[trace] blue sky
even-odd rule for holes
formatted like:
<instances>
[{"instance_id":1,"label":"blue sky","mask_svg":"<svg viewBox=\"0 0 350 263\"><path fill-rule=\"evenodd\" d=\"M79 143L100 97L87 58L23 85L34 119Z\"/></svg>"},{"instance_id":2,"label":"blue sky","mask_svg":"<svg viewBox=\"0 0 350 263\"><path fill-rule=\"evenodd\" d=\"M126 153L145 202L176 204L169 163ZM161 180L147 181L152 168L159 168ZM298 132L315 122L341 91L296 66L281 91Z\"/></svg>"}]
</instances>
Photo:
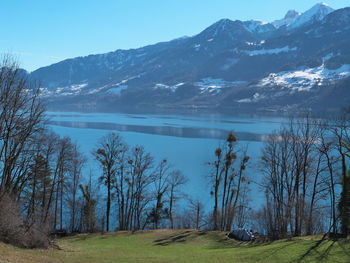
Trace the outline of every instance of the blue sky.
<instances>
[{"instance_id":1,"label":"blue sky","mask_svg":"<svg viewBox=\"0 0 350 263\"><path fill-rule=\"evenodd\" d=\"M310 8L320 1L308 0L0 0L0 23L1 27L0 42L0 52L14 54L22 67L30 71L68 58L112 51L119 49L135 48L162 41L166 41L186 35L194 35L218 20L224 18L245 20L258 19L269 22L283 17L290 8L302 12ZM336 9L350 5L350 0L328 0L327 4Z\"/></svg>"}]
</instances>

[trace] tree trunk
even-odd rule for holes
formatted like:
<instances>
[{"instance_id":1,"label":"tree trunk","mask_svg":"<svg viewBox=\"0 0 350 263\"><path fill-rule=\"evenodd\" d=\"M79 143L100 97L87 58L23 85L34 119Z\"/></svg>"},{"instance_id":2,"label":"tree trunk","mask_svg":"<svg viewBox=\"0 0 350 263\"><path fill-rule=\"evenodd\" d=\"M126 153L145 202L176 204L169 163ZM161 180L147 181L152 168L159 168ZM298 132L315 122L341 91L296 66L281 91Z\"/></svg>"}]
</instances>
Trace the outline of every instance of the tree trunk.
<instances>
[{"instance_id":1,"label":"tree trunk","mask_svg":"<svg viewBox=\"0 0 350 263\"><path fill-rule=\"evenodd\" d=\"M107 201L106 218L106 231L109 232L109 218L110 212L111 196L111 186L110 177L109 175L109 180L107 188L108 188Z\"/></svg>"}]
</instances>

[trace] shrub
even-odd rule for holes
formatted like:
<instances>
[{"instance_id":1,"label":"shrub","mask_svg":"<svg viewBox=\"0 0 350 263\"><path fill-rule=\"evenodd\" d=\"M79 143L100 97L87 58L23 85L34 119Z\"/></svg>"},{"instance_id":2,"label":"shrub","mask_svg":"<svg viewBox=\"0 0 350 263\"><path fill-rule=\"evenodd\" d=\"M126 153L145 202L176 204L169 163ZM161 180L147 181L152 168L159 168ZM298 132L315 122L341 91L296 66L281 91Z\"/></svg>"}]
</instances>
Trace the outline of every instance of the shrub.
<instances>
[{"instance_id":1,"label":"shrub","mask_svg":"<svg viewBox=\"0 0 350 263\"><path fill-rule=\"evenodd\" d=\"M19 206L17 202L7 194L2 194L0 197L0 241L14 245L18 247L27 248L46 248L49 246L50 242L48 238L47 232L45 227L41 225L39 226L36 224L25 224L22 216L20 212Z\"/></svg>"}]
</instances>

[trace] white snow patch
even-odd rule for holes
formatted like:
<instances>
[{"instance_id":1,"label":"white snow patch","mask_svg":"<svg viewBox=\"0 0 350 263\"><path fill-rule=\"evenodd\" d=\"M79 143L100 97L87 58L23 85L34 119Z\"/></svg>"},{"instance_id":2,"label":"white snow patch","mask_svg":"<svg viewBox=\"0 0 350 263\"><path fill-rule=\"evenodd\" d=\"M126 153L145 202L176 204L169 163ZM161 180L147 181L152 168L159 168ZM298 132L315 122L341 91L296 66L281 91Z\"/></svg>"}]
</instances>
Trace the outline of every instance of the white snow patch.
<instances>
[{"instance_id":1,"label":"white snow patch","mask_svg":"<svg viewBox=\"0 0 350 263\"><path fill-rule=\"evenodd\" d=\"M121 91L126 89L127 85L124 85L124 84L133 79L141 77L144 73L141 73L141 74L134 76L128 78L121 81L117 83L112 84L108 84L103 86L89 91L88 94L94 94L98 92L100 92L104 90L111 90L109 89L113 88L115 92L115 88L117 88L122 85L123 86L125 86L126 88L122 89L121 88L120 93ZM111 93L116 94L118 93L115 93L111 92Z\"/></svg>"},{"instance_id":2,"label":"white snow patch","mask_svg":"<svg viewBox=\"0 0 350 263\"><path fill-rule=\"evenodd\" d=\"M169 86L164 84L159 83L155 85L154 88L155 89L169 88Z\"/></svg>"},{"instance_id":3,"label":"white snow patch","mask_svg":"<svg viewBox=\"0 0 350 263\"><path fill-rule=\"evenodd\" d=\"M195 50L198 51L199 51L199 50L201 46L200 44L195 44L197 45L194 45Z\"/></svg>"},{"instance_id":4,"label":"white snow patch","mask_svg":"<svg viewBox=\"0 0 350 263\"><path fill-rule=\"evenodd\" d=\"M177 84L176 83L175 87L179 87L184 85L185 83L182 82Z\"/></svg>"},{"instance_id":5,"label":"white snow patch","mask_svg":"<svg viewBox=\"0 0 350 263\"><path fill-rule=\"evenodd\" d=\"M86 87L88 84L86 81L85 83L75 84L74 84L67 86L61 87L57 87L53 93L55 94L56 95L74 95L80 93L82 89ZM45 92L46 94L44 95L51 95L52 93L51 91L46 90Z\"/></svg>"},{"instance_id":6,"label":"white snow patch","mask_svg":"<svg viewBox=\"0 0 350 263\"><path fill-rule=\"evenodd\" d=\"M332 70L325 68L323 63L320 67L314 68L310 68L302 69L294 71L286 71L277 73L272 73L267 77L260 81L259 86L280 86L285 87L293 91L310 91L311 88L316 85L321 86L324 82L329 81L333 81L343 79L350 76L350 65L348 64L343 65L337 69Z\"/></svg>"},{"instance_id":7,"label":"white snow patch","mask_svg":"<svg viewBox=\"0 0 350 263\"><path fill-rule=\"evenodd\" d=\"M269 23L259 20L251 20L243 22L243 25L246 30L250 32L264 33L269 31L272 29L266 26L264 26L268 24Z\"/></svg>"},{"instance_id":8,"label":"white snow patch","mask_svg":"<svg viewBox=\"0 0 350 263\"><path fill-rule=\"evenodd\" d=\"M323 62L327 61L328 60L334 56L333 52L328 54L322 58Z\"/></svg>"},{"instance_id":9,"label":"white snow patch","mask_svg":"<svg viewBox=\"0 0 350 263\"><path fill-rule=\"evenodd\" d=\"M238 100L237 102L242 103L247 103L258 102L260 100L265 98L265 96L258 93L256 93L250 98L246 98Z\"/></svg>"},{"instance_id":10,"label":"white snow patch","mask_svg":"<svg viewBox=\"0 0 350 263\"><path fill-rule=\"evenodd\" d=\"M172 91L173 92L175 92L177 89L179 87L185 84L186 83L180 82L182 83L179 83L175 85L170 85L172 86L168 85L159 83L154 86L153 89L168 89Z\"/></svg>"},{"instance_id":11,"label":"white snow patch","mask_svg":"<svg viewBox=\"0 0 350 263\"><path fill-rule=\"evenodd\" d=\"M80 91L80 90L88 85L87 83L83 83L81 84L71 85L70 88L72 91Z\"/></svg>"},{"instance_id":12,"label":"white snow patch","mask_svg":"<svg viewBox=\"0 0 350 263\"><path fill-rule=\"evenodd\" d=\"M214 79L210 77L206 78L201 79L201 81L195 83L195 85L199 87L200 91L201 94L206 93L212 94L216 94L220 93L222 88L231 87L229 86L238 85L245 83L245 81L234 81L232 82L226 81L222 79Z\"/></svg>"},{"instance_id":13,"label":"white snow patch","mask_svg":"<svg viewBox=\"0 0 350 263\"><path fill-rule=\"evenodd\" d=\"M296 47L292 48L289 48L289 46L284 46L286 47L271 49L250 50L252 51L247 50L243 51L250 56L260 55L271 54L277 54L281 53L286 52L296 51L297 49Z\"/></svg>"}]
</instances>

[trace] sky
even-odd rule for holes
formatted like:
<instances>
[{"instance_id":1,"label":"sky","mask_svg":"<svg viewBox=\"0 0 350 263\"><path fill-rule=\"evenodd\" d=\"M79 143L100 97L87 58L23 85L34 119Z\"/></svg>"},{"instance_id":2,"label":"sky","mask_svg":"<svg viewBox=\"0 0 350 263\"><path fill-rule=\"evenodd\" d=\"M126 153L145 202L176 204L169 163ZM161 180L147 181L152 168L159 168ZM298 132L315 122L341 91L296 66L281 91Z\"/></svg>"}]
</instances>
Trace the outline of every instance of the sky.
<instances>
[{"instance_id":1,"label":"sky","mask_svg":"<svg viewBox=\"0 0 350 263\"><path fill-rule=\"evenodd\" d=\"M302 13L321 1L307 0L0 0L0 54L12 54L18 60L21 67L29 71L58 62L65 59L80 56L109 52L119 49L127 49L140 47L185 36L195 35L220 19L224 18L244 20L257 19L269 22L282 18L288 10L294 9ZM330 0L324 1L336 10L350 5L350 0Z\"/></svg>"}]
</instances>

